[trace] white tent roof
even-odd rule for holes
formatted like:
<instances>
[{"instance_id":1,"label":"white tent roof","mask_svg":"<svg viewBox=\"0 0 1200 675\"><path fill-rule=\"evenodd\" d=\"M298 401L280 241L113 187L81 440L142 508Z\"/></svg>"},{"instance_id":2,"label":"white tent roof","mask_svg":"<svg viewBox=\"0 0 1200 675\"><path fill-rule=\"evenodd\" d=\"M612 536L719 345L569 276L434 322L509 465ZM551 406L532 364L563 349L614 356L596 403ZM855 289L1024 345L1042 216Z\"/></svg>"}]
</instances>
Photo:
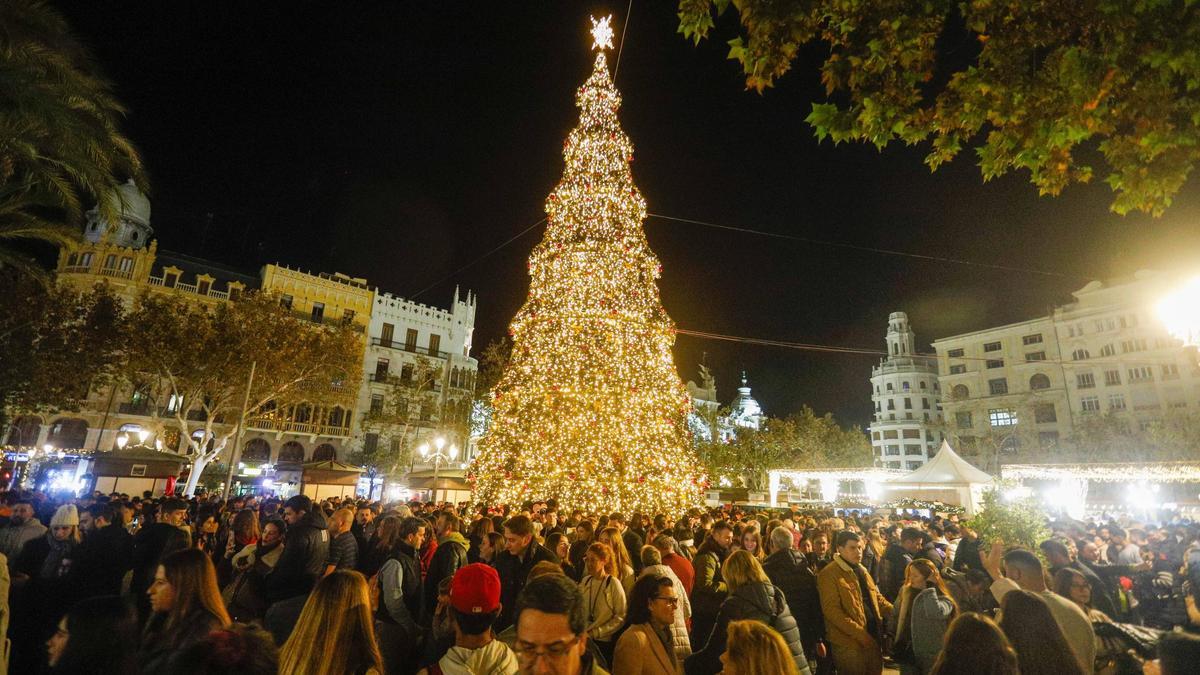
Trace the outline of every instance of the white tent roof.
<instances>
[{"instance_id":1,"label":"white tent roof","mask_svg":"<svg viewBox=\"0 0 1200 675\"><path fill-rule=\"evenodd\" d=\"M907 474L889 479L887 483L892 485L965 486L976 484L992 484L994 480L992 476L970 464L951 449L947 441L943 440L942 446L936 455L921 467Z\"/></svg>"}]
</instances>

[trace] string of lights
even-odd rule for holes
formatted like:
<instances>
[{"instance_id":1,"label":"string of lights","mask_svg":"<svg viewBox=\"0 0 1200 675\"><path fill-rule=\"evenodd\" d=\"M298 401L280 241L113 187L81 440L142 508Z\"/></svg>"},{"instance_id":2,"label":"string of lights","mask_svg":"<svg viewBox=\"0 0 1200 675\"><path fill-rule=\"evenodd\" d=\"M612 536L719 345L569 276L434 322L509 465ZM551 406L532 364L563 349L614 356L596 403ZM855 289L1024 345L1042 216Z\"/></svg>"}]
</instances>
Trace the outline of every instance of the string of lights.
<instances>
[{"instance_id":1,"label":"string of lights","mask_svg":"<svg viewBox=\"0 0 1200 675\"><path fill-rule=\"evenodd\" d=\"M519 239L546 221L545 216L521 231L500 244L494 247L478 257L429 285L412 295L410 299L415 299L428 291L449 280L512 243Z\"/></svg>"}]
</instances>

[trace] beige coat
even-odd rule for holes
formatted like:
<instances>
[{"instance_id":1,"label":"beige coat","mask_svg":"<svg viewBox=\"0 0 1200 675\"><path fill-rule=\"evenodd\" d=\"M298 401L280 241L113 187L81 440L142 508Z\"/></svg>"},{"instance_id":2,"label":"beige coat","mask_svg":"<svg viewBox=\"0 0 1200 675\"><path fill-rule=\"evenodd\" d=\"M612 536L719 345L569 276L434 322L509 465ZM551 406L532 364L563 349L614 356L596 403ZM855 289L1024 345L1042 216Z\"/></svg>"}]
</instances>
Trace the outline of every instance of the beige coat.
<instances>
[{"instance_id":1,"label":"beige coat","mask_svg":"<svg viewBox=\"0 0 1200 675\"><path fill-rule=\"evenodd\" d=\"M628 628L617 641L611 671L612 675L683 675L682 662L673 658L664 645L661 639L656 636L649 624L636 624Z\"/></svg>"},{"instance_id":2,"label":"beige coat","mask_svg":"<svg viewBox=\"0 0 1200 675\"><path fill-rule=\"evenodd\" d=\"M836 555L834 561L824 567L818 575L817 582L823 615L825 620L827 640L836 647L851 648L861 647L868 635L866 629L866 612L857 577L852 567ZM872 577L864 572L870 596L882 623L892 611L892 605L879 592Z\"/></svg>"}]
</instances>

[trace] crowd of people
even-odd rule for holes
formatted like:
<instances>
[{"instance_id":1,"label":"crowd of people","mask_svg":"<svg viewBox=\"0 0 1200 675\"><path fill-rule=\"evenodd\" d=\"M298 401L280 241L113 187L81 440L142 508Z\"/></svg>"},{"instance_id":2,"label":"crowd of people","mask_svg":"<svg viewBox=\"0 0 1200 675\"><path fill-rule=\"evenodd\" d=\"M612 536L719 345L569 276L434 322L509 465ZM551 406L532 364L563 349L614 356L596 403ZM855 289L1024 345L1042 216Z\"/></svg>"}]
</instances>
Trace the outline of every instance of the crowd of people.
<instances>
[{"instance_id":1,"label":"crowd of people","mask_svg":"<svg viewBox=\"0 0 1200 675\"><path fill-rule=\"evenodd\" d=\"M560 510L554 500L511 508L411 502L392 504L357 499L192 498L95 494L74 500L16 491L0 494L0 629L9 637L0 653L0 673L188 673L334 675L410 675L535 673L641 675L877 675L889 664L905 675L1123 675L1200 673L1200 627L1200 526L1178 518L1164 523L1052 521L1053 535L1033 550L980 539L968 521L932 514L695 508L675 520L660 514L597 514Z\"/></svg>"}]
</instances>

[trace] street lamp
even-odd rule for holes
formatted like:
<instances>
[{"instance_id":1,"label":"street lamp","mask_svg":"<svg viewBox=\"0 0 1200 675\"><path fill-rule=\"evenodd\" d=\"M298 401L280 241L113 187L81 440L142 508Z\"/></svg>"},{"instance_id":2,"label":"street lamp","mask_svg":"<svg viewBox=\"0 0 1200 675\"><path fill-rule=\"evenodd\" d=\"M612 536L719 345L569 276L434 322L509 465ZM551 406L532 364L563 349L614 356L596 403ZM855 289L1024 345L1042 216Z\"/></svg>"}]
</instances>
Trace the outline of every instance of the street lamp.
<instances>
[{"instance_id":1,"label":"street lamp","mask_svg":"<svg viewBox=\"0 0 1200 675\"><path fill-rule=\"evenodd\" d=\"M456 445L452 444L447 448L446 453L442 451L446 444L446 440L439 436L434 439L433 444L436 449L431 452L429 444L424 442L418 449L418 450L423 459L434 462L433 491L433 501L436 502L436 493L440 468L443 462L448 463L452 462L458 457L458 449Z\"/></svg>"},{"instance_id":2,"label":"street lamp","mask_svg":"<svg viewBox=\"0 0 1200 675\"><path fill-rule=\"evenodd\" d=\"M116 443L119 450L123 450L126 446L130 440L128 435L122 432L116 439Z\"/></svg>"},{"instance_id":3,"label":"street lamp","mask_svg":"<svg viewBox=\"0 0 1200 675\"><path fill-rule=\"evenodd\" d=\"M1194 363L1200 367L1200 276L1192 279L1161 300L1156 307L1158 316L1171 336L1181 341L1186 352L1190 353Z\"/></svg>"},{"instance_id":4,"label":"street lamp","mask_svg":"<svg viewBox=\"0 0 1200 675\"><path fill-rule=\"evenodd\" d=\"M143 428L138 430L137 434L139 439L139 444L144 446L146 442L150 435L150 432L146 429Z\"/></svg>"}]
</instances>

